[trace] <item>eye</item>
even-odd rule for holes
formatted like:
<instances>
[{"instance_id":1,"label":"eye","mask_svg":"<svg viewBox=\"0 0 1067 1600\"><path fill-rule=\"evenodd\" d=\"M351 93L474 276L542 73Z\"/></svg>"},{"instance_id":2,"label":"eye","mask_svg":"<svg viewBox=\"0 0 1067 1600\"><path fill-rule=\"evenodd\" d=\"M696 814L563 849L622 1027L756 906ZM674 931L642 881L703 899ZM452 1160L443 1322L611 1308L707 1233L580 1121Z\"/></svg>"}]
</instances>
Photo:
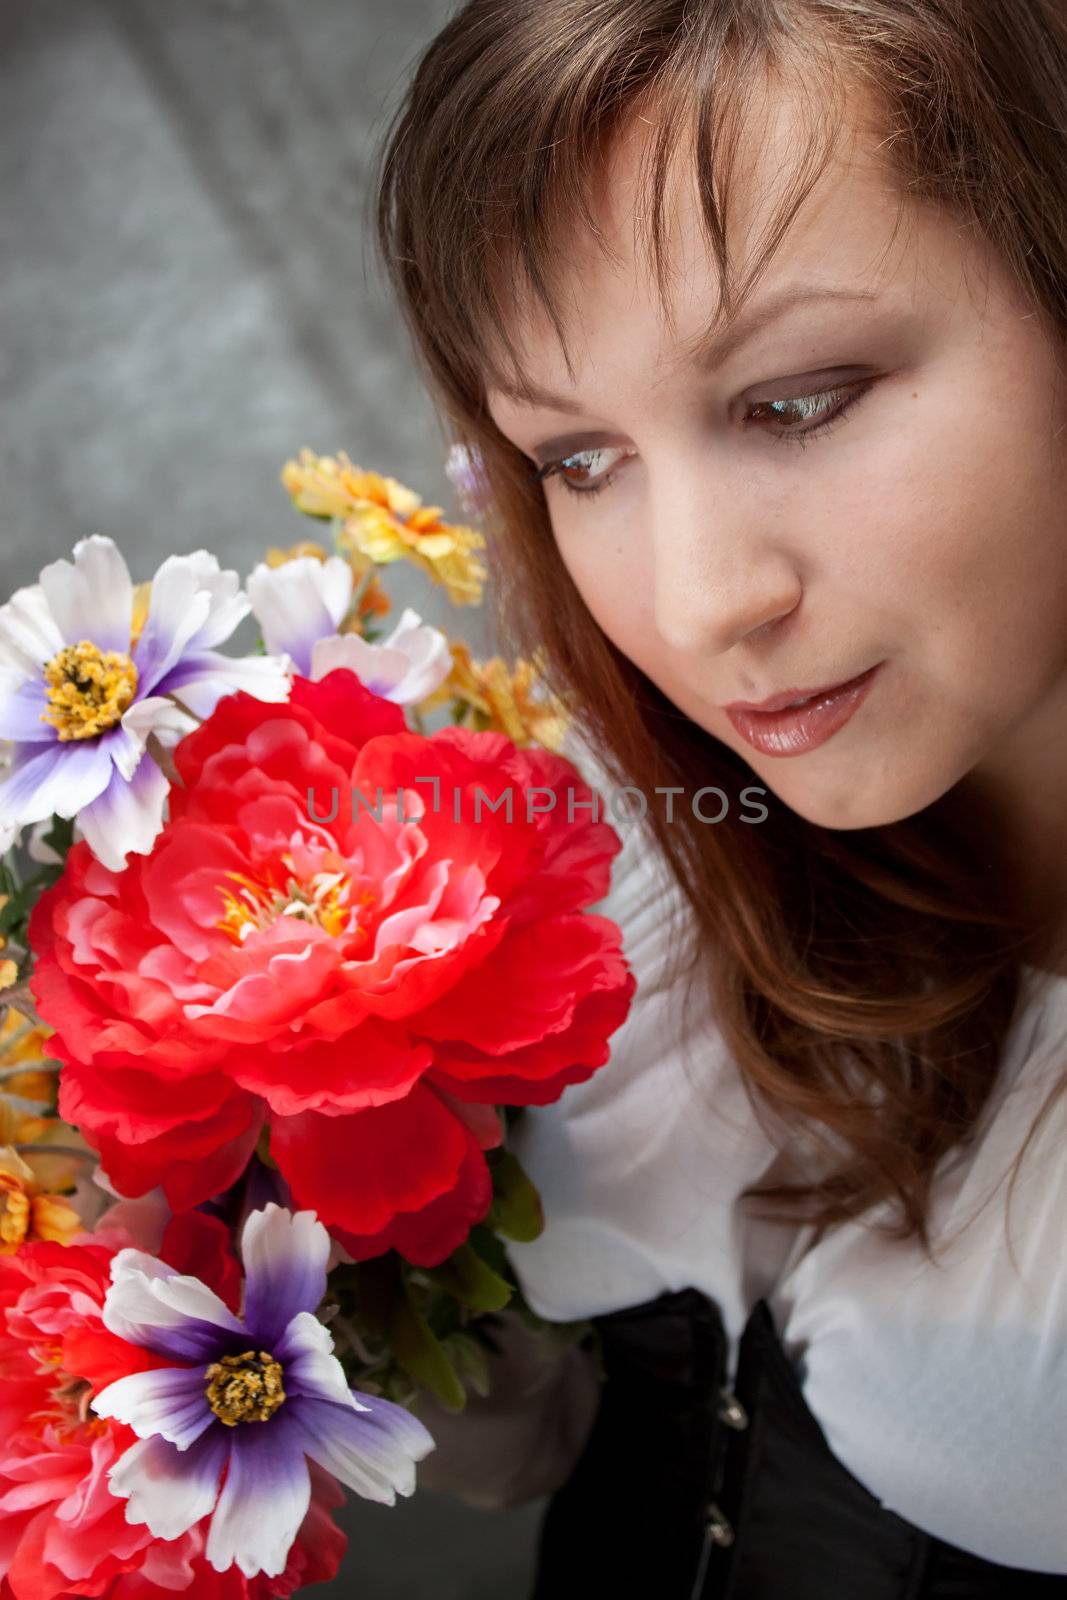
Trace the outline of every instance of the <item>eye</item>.
<instances>
[{"instance_id":1,"label":"eye","mask_svg":"<svg viewBox=\"0 0 1067 1600\"><path fill-rule=\"evenodd\" d=\"M574 453L546 464L531 474L530 482L543 481L553 475L558 475L563 486L574 494L587 497L601 492L614 479L614 470L609 471L594 484L578 484L563 475L567 471L588 472L583 463L591 460L595 464L598 460L611 453L611 448L602 446ZM622 452L623 460L635 452Z\"/></svg>"},{"instance_id":2,"label":"eye","mask_svg":"<svg viewBox=\"0 0 1067 1600\"><path fill-rule=\"evenodd\" d=\"M858 382L787 400L754 402L747 408L745 421L760 431L769 432L776 442L804 446L814 435L828 432L851 411L874 385L877 379L867 378ZM595 482L577 483L563 473L568 472L588 473L591 469L585 463L597 461L612 453L612 447L599 446L546 463L530 475L530 482L543 481L556 474L569 493L584 497L599 493L614 480L614 467ZM782 426L781 418L791 413L803 418L813 416L819 419L809 426ZM636 452L622 450L620 457L624 460ZM772 428L765 426L767 416L778 425Z\"/></svg>"},{"instance_id":3,"label":"eye","mask_svg":"<svg viewBox=\"0 0 1067 1600\"><path fill-rule=\"evenodd\" d=\"M877 380L870 377L859 382L788 400L752 402L747 415L751 418L753 413L770 413L773 420L778 420L791 409L802 417L814 415L818 419L812 426L787 428L783 431L769 430L777 442L804 446L813 435L827 432L841 421L865 396ZM827 406L823 403L835 400L839 403Z\"/></svg>"}]
</instances>

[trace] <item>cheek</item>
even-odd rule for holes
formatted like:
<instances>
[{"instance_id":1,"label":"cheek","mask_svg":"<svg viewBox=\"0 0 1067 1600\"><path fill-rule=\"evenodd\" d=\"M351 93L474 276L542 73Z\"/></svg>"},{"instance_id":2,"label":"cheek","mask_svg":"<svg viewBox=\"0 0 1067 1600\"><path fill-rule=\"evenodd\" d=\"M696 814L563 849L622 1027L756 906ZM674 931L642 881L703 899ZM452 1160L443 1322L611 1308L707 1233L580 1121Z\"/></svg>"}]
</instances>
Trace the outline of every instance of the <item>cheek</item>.
<instances>
[{"instance_id":1,"label":"cheek","mask_svg":"<svg viewBox=\"0 0 1067 1600\"><path fill-rule=\"evenodd\" d=\"M640 541L601 535L594 538L574 536L557 540L561 558L588 610L605 634L622 652L639 666L643 666L655 637L652 608L652 574L647 565L647 556Z\"/></svg>"},{"instance_id":2,"label":"cheek","mask_svg":"<svg viewBox=\"0 0 1067 1600\"><path fill-rule=\"evenodd\" d=\"M910 406L903 423L880 448L866 448L834 486L835 532L822 547L820 570L838 591L837 614L843 619L864 615L877 638L884 623L886 645L895 645L934 678L954 684L965 701L967 682L994 701L1035 685L1059 665L1067 638L1067 434L1054 441L1058 418L1049 408L1049 390L1033 377L1009 381L1004 372L952 370L907 391ZM970 396L966 408L959 406L960 393Z\"/></svg>"}]
</instances>

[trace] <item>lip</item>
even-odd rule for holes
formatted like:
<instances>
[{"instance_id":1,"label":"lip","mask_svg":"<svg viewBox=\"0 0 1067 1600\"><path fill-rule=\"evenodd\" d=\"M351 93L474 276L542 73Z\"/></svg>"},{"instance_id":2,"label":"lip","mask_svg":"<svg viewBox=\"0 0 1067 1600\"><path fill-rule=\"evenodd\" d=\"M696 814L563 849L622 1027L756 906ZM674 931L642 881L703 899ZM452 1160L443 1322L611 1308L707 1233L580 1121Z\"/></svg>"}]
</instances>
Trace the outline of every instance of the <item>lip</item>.
<instances>
[{"instance_id":1,"label":"lip","mask_svg":"<svg viewBox=\"0 0 1067 1600\"><path fill-rule=\"evenodd\" d=\"M735 701L724 708L735 730L756 750L767 755L784 757L802 754L821 745L850 720L868 694L874 679L884 662L880 662L855 678L824 690L813 691L805 704L784 710L784 703L799 698L803 690L784 691L756 706Z\"/></svg>"},{"instance_id":2,"label":"lip","mask_svg":"<svg viewBox=\"0 0 1067 1600\"><path fill-rule=\"evenodd\" d=\"M860 681L865 674L861 674L857 677L813 688L793 687L774 694L759 702L737 700L728 703L722 708L728 712L735 710L770 713L789 708L795 701L812 699L817 696L821 698ZM867 672L873 672L873 668Z\"/></svg>"}]
</instances>

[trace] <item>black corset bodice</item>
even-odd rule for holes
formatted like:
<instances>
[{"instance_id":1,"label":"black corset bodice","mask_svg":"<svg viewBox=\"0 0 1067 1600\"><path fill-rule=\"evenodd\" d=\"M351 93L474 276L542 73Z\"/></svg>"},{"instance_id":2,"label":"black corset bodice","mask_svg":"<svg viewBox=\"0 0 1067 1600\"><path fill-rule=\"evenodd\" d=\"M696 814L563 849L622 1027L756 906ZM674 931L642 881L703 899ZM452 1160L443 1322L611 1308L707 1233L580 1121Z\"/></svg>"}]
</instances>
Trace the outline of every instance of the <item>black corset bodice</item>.
<instances>
[{"instance_id":1,"label":"black corset bodice","mask_svg":"<svg viewBox=\"0 0 1067 1600\"><path fill-rule=\"evenodd\" d=\"M757 1301L741 1338L735 1382L727 1383L728 1340L717 1305L700 1291L691 1287L593 1320L601 1336L606 1376L598 1417L571 1479L550 1500L542 1523L537 1579L530 1600L817 1600L1028 1600L1040 1596L1067 1598L1067 1577L1001 1566L940 1540L884 1508L832 1453L778 1338L766 1301Z\"/></svg>"}]
</instances>

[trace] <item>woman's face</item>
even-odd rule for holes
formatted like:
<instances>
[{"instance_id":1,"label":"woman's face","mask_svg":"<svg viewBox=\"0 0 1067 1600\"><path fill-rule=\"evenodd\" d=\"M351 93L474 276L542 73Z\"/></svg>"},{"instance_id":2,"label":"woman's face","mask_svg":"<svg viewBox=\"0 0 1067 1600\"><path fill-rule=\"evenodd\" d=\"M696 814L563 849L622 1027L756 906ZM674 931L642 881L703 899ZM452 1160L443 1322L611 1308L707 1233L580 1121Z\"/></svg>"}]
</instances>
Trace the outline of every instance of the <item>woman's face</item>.
<instances>
[{"instance_id":1,"label":"woman's face","mask_svg":"<svg viewBox=\"0 0 1067 1600\"><path fill-rule=\"evenodd\" d=\"M526 373L556 399L532 406L493 388L487 397L494 422L537 466L567 458L543 486L558 549L590 611L613 642L695 722L743 756L765 786L806 820L835 829L885 825L926 807L972 770L1007 786L1020 806L1041 810L1029 786L1067 782L1067 431L1054 334L1021 300L985 245L938 212L904 210L897 235L898 196L856 135L809 195L744 313L743 323L791 289L811 294L698 363L686 348L711 320L718 276L702 237L692 180L674 188L670 252L674 329L668 330L651 275L638 269L632 226L642 122L635 118L614 143L592 194L599 221L622 261L616 267L576 233L566 313L577 373L572 385L547 317L526 307L519 330ZM730 227L735 262L743 266L773 208L798 135L789 101L768 91L765 142L743 169ZM838 727L819 716L785 730L754 726L755 747L723 709L730 702L843 683L877 666L864 698Z\"/></svg>"}]
</instances>

